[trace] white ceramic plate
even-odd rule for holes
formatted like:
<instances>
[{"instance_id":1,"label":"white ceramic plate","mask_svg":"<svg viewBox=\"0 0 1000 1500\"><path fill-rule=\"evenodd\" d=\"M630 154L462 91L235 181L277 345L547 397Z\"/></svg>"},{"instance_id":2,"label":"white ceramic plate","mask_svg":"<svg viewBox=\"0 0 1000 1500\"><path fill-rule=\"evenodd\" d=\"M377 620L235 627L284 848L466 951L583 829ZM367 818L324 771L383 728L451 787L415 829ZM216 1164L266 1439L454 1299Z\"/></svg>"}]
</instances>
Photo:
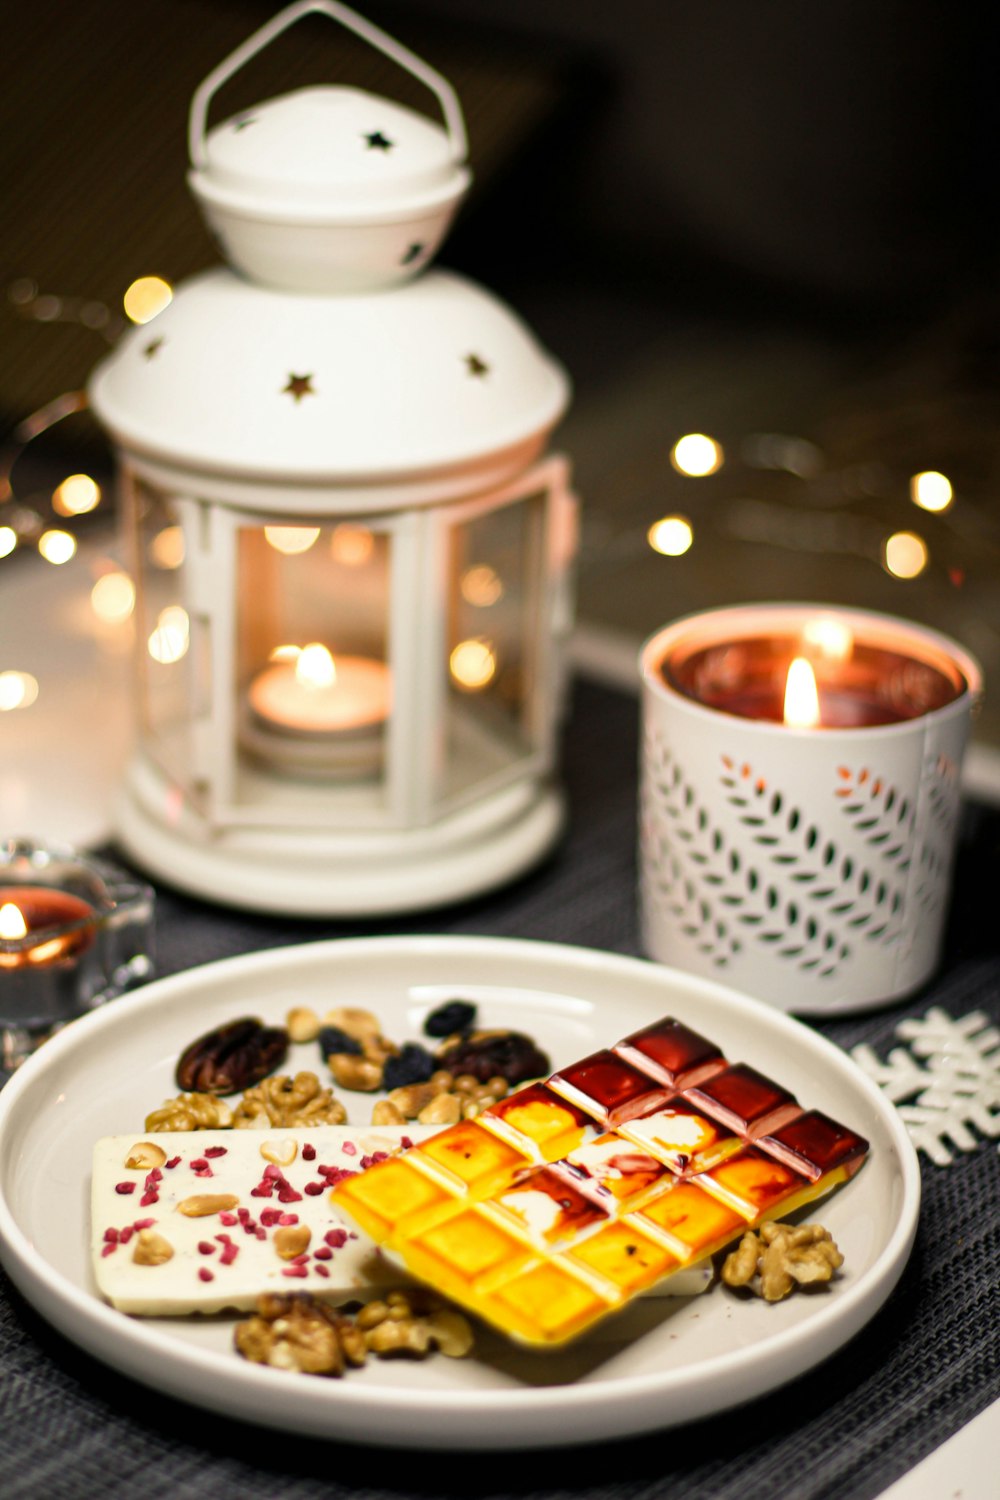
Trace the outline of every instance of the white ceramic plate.
<instances>
[{"instance_id":1,"label":"white ceramic plate","mask_svg":"<svg viewBox=\"0 0 1000 1500\"><path fill-rule=\"evenodd\" d=\"M594 1441L683 1423L761 1395L817 1364L857 1332L876 1313L898 1280L912 1246L919 1208L919 1173L912 1148L893 1108L842 1052L796 1021L726 989L650 963L569 947L499 939L421 937L326 942L231 959L162 980L69 1026L35 1055L0 1094L0 1249L9 1274L36 1308L71 1340L126 1374L179 1398L247 1420L310 1435L393 1445L457 1448L525 1447ZM427 1010L455 995L478 1000L481 1021L529 1031L559 1066L618 1039L643 1023L671 1013L713 1038L732 1060L747 1061L868 1137L873 1150L861 1173L823 1203L821 1215L846 1256L842 1277L828 1290L772 1305L743 1301L719 1286L699 1298L644 1299L597 1326L589 1337L551 1353L525 1352L486 1330L469 1361L373 1362L339 1381L250 1366L231 1351L231 1319L141 1320L112 1311L96 1295L88 1260L91 1143L102 1135L140 1129L146 1113L175 1092L172 1071L180 1048L212 1026L245 1013L280 1022L291 1005L359 1005L374 1010L393 1040L417 1039ZM319 1049L313 1044L292 1050L292 1066L317 1066ZM368 1123L372 1096L356 1096L355 1122Z\"/></svg>"}]
</instances>

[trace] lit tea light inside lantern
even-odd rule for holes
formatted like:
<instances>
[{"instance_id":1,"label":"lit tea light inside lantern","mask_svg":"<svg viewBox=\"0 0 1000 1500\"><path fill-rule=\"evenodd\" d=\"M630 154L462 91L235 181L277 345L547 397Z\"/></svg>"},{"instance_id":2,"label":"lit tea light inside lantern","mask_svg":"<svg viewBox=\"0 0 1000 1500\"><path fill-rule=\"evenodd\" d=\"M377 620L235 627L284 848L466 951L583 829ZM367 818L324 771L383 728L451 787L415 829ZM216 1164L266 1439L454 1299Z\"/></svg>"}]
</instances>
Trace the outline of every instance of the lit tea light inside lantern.
<instances>
[{"instance_id":1,"label":"lit tea light inside lantern","mask_svg":"<svg viewBox=\"0 0 1000 1500\"><path fill-rule=\"evenodd\" d=\"M288 645L276 647L267 666L252 678L247 694L239 732L243 747L272 768L315 779L369 776L378 771L384 753L387 722L392 709L391 672L385 663L373 657L333 653L323 643L313 642L303 647Z\"/></svg>"},{"instance_id":2,"label":"lit tea light inside lantern","mask_svg":"<svg viewBox=\"0 0 1000 1500\"><path fill-rule=\"evenodd\" d=\"M311 643L288 657L279 647L280 657L255 677L249 689L249 704L254 713L269 726L300 733L325 734L348 733L384 724L390 709L390 674L387 666L374 658L332 654L323 643Z\"/></svg>"}]
</instances>

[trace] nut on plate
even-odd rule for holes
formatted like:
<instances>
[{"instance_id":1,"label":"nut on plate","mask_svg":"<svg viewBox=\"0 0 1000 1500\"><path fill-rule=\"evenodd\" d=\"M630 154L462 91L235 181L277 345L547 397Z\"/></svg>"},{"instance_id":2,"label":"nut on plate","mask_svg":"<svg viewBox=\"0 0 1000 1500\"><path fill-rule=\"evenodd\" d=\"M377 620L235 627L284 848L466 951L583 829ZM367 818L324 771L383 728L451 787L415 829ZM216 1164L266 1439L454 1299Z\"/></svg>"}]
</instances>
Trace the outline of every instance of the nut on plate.
<instances>
[{"instance_id":1,"label":"nut on plate","mask_svg":"<svg viewBox=\"0 0 1000 1500\"><path fill-rule=\"evenodd\" d=\"M234 1128L290 1128L298 1126L346 1123L347 1113L342 1103L320 1084L318 1077L310 1071L302 1071L294 1075L276 1075L245 1091L242 1099L233 1112Z\"/></svg>"},{"instance_id":2,"label":"nut on plate","mask_svg":"<svg viewBox=\"0 0 1000 1500\"><path fill-rule=\"evenodd\" d=\"M188 1092L166 1101L160 1108L151 1112L145 1119L144 1127L147 1131L158 1132L192 1131L202 1129L230 1129L233 1124L233 1113L225 1102L214 1095Z\"/></svg>"},{"instance_id":3,"label":"nut on plate","mask_svg":"<svg viewBox=\"0 0 1000 1500\"><path fill-rule=\"evenodd\" d=\"M132 1255L132 1262L141 1266L156 1266L167 1263L174 1255L173 1247L165 1237L152 1228L146 1228L139 1231L136 1237Z\"/></svg>"},{"instance_id":4,"label":"nut on plate","mask_svg":"<svg viewBox=\"0 0 1000 1500\"><path fill-rule=\"evenodd\" d=\"M307 1250L313 1234L309 1226L304 1224L280 1226L274 1233L273 1242L276 1253L282 1260L293 1260Z\"/></svg>"},{"instance_id":5,"label":"nut on plate","mask_svg":"<svg viewBox=\"0 0 1000 1500\"><path fill-rule=\"evenodd\" d=\"M737 1247L726 1257L721 1274L722 1282L731 1287L747 1287L769 1302L782 1301L795 1287L829 1282L843 1263L843 1257L828 1231L821 1225L792 1225L766 1221L757 1233L748 1229Z\"/></svg>"},{"instance_id":6,"label":"nut on plate","mask_svg":"<svg viewBox=\"0 0 1000 1500\"><path fill-rule=\"evenodd\" d=\"M281 1065L287 1054L289 1038L286 1028L266 1026L257 1018L240 1018L208 1032L191 1043L182 1053L176 1068L176 1083L181 1090L225 1095L238 1092L258 1083Z\"/></svg>"},{"instance_id":7,"label":"nut on plate","mask_svg":"<svg viewBox=\"0 0 1000 1500\"><path fill-rule=\"evenodd\" d=\"M381 1357L404 1356L423 1358L435 1348L448 1357L460 1358L468 1355L474 1342L471 1326L463 1314L430 1298L401 1291L391 1291L382 1299L375 1299L364 1305L356 1315L356 1326L363 1335L365 1348Z\"/></svg>"},{"instance_id":8,"label":"nut on plate","mask_svg":"<svg viewBox=\"0 0 1000 1500\"><path fill-rule=\"evenodd\" d=\"M166 1152L157 1143L142 1141L134 1144L127 1154L124 1165L128 1169L147 1170L162 1167L167 1159Z\"/></svg>"},{"instance_id":9,"label":"nut on plate","mask_svg":"<svg viewBox=\"0 0 1000 1500\"><path fill-rule=\"evenodd\" d=\"M292 1137L282 1140L267 1139L261 1143L259 1149L261 1157L271 1164L283 1167L290 1166L296 1159L298 1152L298 1144Z\"/></svg>"},{"instance_id":10,"label":"nut on plate","mask_svg":"<svg viewBox=\"0 0 1000 1500\"><path fill-rule=\"evenodd\" d=\"M469 1321L455 1309L428 1298L399 1291L392 1291L361 1306L353 1318L306 1293L264 1294L258 1298L256 1314L238 1323L235 1332L235 1348L246 1359L276 1368L325 1375L342 1375L346 1368L363 1366L369 1353L382 1358L408 1357L422 1359L435 1350L457 1359L470 1353L474 1339Z\"/></svg>"},{"instance_id":11,"label":"nut on plate","mask_svg":"<svg viewBox=\"0 0 1000 1500\"><path fill-rule=\"evenodd\" d=\"M334 1053L327 1056L327 1064L337 1085L342 1088L352 1091L373 1092L382 1087L383 1067L381 1063L365 1056L348 1053Z\"/></svg>"},{"instance_id":12,"label":"nut on plate","mask_svg":"<svg viewBox=\"0 0 1000 1500\"><path fill-rule=\"evenodd\" d=\"M351 1320L308 1294L265 1294L258 1298L256 1314L236 1324L234 1337L237 1351L249 1361L285 1370L333 1376L340 1376L347 1366L363 1364L365 1359L364 1343Z\"/></svg>"},{"instance_id":13,"label":"nut on plate","mask_svg":"<svg viewBox=\"0 0 1000 1500\"><path fill-rule=\"evenodd\" d=\"M316 1013L309 1007L300 1006L291 1008L286 1014L285 1025L290 1040L295 1043L305 1043L313 1041L318 1037L320 1028L320 1020Z\"/></svg>"},{"instance_id":14,"label":"nut on plate","mask_svg":"<svg viewBox=\"0 0 1000 1500\"><path fill-rule=\"evenodd\" d=\"M202 1194L192 1195L177 1203L177 1210L186 1217L205 1217L232 1210L237 1207L239 1201L236 1195L229 1193L220 1194Z\"/></svg>"}]
</instances>

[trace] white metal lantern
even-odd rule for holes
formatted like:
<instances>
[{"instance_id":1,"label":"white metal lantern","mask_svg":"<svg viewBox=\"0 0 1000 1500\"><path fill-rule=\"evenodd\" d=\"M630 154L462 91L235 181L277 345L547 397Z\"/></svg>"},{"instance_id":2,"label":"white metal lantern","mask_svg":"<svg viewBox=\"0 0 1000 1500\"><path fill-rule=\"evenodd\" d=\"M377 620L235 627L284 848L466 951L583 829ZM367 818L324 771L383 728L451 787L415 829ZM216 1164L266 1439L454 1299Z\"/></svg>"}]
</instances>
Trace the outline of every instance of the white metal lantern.
<instances>
[{"instance_id":1,"label":"white metal lantern","mask_svg":"<svg viewBox=\"0 0 1000 1500\"><path fill-rule=\"evenodd\" d=\"M551 846L562 825L562 799L553 776L575 541L575 509L565 460L544 450L568 399L568 379L514 314L487 292L459 275L425 268L469 182L460 109L446 81L375 28L333 0L307 0L279 13L207 78L191 108L192 187L232 266L195 275L152 322L130 332L93 375L91 405L116 442L138 586L139 738L118 806L118 837L144 867L195 893L256 909L311 914L383 913L425 908L487 889L527 868ZM354 88L312 87L262 104L204 132L211 95L240 65L301 16L316 11L344 24L410 70L438 94L446 127Z\"/></svg>"}]
</instances>

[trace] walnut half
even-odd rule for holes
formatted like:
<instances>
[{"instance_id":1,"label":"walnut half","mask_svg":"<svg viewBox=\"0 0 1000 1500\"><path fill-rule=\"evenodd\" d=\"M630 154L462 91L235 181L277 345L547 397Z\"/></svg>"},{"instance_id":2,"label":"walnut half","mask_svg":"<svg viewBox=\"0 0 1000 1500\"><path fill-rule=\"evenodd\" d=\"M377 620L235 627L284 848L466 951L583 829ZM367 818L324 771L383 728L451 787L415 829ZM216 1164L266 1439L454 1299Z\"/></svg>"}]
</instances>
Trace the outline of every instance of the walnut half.
<instances>
[{"instance_id":1,"label":"walnut half","mask_svg":"<svg viewBox=\"0 0 1000 1500\"><path fill-rule=\"evenodd\" d=\"M821 1225L792 1225L768 1222L761 1225L758 1235L748 1229L737 1248L726 1257L721 1274L723 1282L732 1287L747 1287L769 1302L780 1301L797 1286L829 1282L843 1263L843 1257L828 1231Z\"/></svg>"},{"instance_id":2,"label":"walnut half","mask_svg":"<svg viewBox=\"0 0 1000 1500\"><path fill-rule=\"evenodd\" d=\"M145 1121L145 1130L152 1132L167 1132L230 1128L233 1123L233 1117L228 1105L216 1096L207 1093L187 1092L164 1102L163 1106L149 1114Z\"/></svg>"},{"instance_id":3,"label":"walnut half","mask_svg":"<svg viewBox=\"0 0 1000 1500\"><path fill-rule=\"evenodd\" d=\"M264 1294L258 1298L256 1314L240 1322L235 1329L235 1349L247 1360L280 1369L339 1376L349 1367L363 1366L369 1353L381 1358L407 1356L421 1360L435 1349L454 1359L469 1354L474 1339L467 1319L456 1310L421 1295L390 1290L384 1299L375 1299L361 1306L353 1319L308 1294Z\"/></svg>"},{"instance_id":4,"label":"walnut half","mask_svg":"<svg viewBox=\"0 0 1000 1500\"><path fill-rule=\"evenodd\" d=\"M343 1124L346 1120L346 1111L342 1103L321 1085L315 1073L301 1070L293 1076L276 1075L245 1091L242 1099L233 1110L233 1123L236 1128L286 1128L324 1124Z\"/></svg>"},{"instance_id":5,"label":"walnut half","mask_svg":"<svg viewBox=\"0 0 1000 1500\"><path fill-rule=\"evenodd\" d=\"M351 1321L327 1305L306 1294L265 1294L258 1298L256 1314L238 1323L234 1334L237 1351L249 1361L281 1369L312 1374L340 1376L348 1365L361 1365L365 1360L364 1343Z\"/></svg>"}]
</instances>

